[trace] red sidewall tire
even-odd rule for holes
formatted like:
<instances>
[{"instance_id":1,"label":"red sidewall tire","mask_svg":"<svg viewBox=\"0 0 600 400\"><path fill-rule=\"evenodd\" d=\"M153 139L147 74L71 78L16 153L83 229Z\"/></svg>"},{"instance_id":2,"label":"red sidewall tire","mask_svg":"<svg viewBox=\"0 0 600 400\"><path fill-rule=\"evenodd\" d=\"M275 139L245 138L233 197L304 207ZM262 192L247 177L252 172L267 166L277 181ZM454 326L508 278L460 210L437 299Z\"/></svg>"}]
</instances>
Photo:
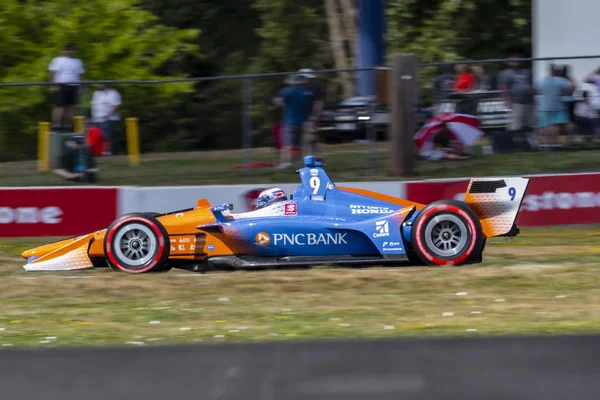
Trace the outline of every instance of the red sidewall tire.
<instances>
[{"instance_id":1,"label":"red sidewall tire","mask_svg":"<svg viewBox=\"0 0 600 400\"><path fill-rule=\"evenodd\" d=\"M485 239L482 230L480 222L475 214L466 204L452 200L440 201L430 204L421 211L414 222L411 235L413 248L418 257L428 265L449 266L456 266L468 262L475 255L479 254L482 250L483 243ZM460 251L455 255L451 257L445 257L438 254L428 244L425 237L428 224L432 222L434 218L442 215L451 215L457 218L463 223L467 230L465 233L467 237L466 243Z\"/></svg>"},{"instance_id":2,"label":"red sidewall tire","mask_svg":"<svg viewBox=\"0 0 600 400\"><path fill-rule=\"evenodd\" d=\"M107 229L104 240L104 251L107 263L115 270L136 274L151 272L157 272L166 269L166 265L170 254L170 246L169 237L167 231L157 219L150 215L142 213L135 213L122 216L113 222ZM126 260L119 258L115 251L115 234L130 224L139 224L149 229L152 235L150 239L156 241L156 249L150 259L141 266L135 266L127 264Z\"/></svg>"}]
</instances>

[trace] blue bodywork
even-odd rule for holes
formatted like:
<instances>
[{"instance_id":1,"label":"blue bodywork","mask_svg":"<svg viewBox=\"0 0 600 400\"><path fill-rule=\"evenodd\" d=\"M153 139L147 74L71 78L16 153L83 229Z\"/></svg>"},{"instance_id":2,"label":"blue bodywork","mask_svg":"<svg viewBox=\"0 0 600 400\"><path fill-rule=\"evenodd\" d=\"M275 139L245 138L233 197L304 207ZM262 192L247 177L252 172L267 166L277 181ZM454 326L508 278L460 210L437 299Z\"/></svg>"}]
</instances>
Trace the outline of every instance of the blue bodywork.
<instances>
[{"instance_id":1,"label":"blue bodywork","mask_svg":"<svg viewBox=\"0 0 600 400\"><path fill-rule=\"evenodd\" d=\"M305 167L299 170L301 185L296 189L290 202L293 212L285 215L266 216L229 220L222 213L227 210L227 205L213 207L212 211L217 219L217 225L231 242L232 247L241 249L240 253L246 256L267 257L348 256L386 258L406 258L407 248L410 243L411 224L418 212L415 207L406 207L369 197L337 189L333 181L328 177L321 163L309 156L304 159ZM200 231L208 226L199 226Z\"/></svg>"}]
</instances>

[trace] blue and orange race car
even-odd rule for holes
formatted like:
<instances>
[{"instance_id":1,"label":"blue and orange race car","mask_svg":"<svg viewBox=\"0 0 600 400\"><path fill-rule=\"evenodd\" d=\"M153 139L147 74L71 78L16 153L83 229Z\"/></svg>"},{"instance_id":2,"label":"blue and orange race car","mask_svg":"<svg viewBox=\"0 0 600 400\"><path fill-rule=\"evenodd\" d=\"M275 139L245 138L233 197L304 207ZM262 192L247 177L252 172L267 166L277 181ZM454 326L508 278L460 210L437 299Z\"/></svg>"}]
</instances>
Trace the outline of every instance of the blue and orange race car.
<instances>
[{"instance_id":1,"label":"blue and orange race car","mask_svg":"<svg viewBox=\"0 0 600 400\"><path fill-rule=\"evenodd\" d=\"M363 190L336 186L324 170L322 163L309 156L304 159L304 167L298 171L301 183L289 200L278 202L258 210L242 213L233 213L229 205L211 206L206 199L201 199L194 208L162 214L138 213L123 215L112 223L107 229L78 236L25 251L22 255L28 261L24 268L29 271L73 270L109 266L115 270L133 273L167 271L174 267L196 271L227 268L235 269L326 264L420 264L446 266L481 262L487 237L516 236L519 232L515 222L530 180L522 178L477 178L470 181L464 201L442 200L427 205Z\"/></svg>"}]
</instances>

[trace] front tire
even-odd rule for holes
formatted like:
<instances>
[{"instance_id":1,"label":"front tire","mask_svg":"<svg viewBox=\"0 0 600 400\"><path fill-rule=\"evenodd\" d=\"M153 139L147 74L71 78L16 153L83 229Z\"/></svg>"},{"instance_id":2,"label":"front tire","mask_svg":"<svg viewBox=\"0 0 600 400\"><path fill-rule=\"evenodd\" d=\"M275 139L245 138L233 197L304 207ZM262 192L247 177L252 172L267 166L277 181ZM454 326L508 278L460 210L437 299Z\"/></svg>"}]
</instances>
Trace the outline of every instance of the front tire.
<instances>
[{"instance_id":1,"label":"front tire","mask_svg":"<svg viewBox=\"0 0 600 400\"><path fill-rule=\"evenodd\" d=\"M114 270L136 274L168 270L167 262L170 254L170 245L168 233L162 225L154 216L143 213L126 214L114 221L107 229L104 241L104 250L107 263Z\"/></svg>"},{"instance_id":2,"label":"front tire","mask_svg":"<svg viewBox=\"0 0 600 400\"><path fill-rule=\"evenodd\" d=\"M473 256L481 254L485 241L480 222L474 212L464 203L452 200L433 202L423 209L415 219L411 235L413 248L417 256L427 265L448 266L455 266L467 263L471 260Z\"/></svg>"}]
</instances>

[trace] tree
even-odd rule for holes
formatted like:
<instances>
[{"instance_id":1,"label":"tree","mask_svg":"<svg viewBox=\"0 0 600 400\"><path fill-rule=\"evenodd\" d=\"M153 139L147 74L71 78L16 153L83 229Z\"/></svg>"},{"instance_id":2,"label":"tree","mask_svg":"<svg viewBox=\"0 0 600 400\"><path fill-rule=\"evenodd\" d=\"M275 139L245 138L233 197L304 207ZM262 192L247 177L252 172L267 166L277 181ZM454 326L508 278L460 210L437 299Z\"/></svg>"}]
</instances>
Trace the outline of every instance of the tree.
<instances>
[{"instance_id":1,"label":"tree","mask_svg":"<svg viewBox=\"0 0 600 400\"><path fill-rule=\"evenodd\" d=\"M136 0L90 0L86 2L71 0L3 0L0 6L0 81L5 82L32 82L49 81L48 66L52 58L60 54L62 46L68 42L74 44L86 68L85 80L158 79L165 76L174 77L183 77L181 62L189 54L197 54L198 48L195 42L200 34L198 29L183 30L161 25L156 16L140 8ZM36 121L48 121L52 100L47 86L32 86L28 87L2 88L0 94L0 159L19 158L35 154ZM191 91L194 85L187 83L175 83L164 85L124 85L117 88L123 97L123 114L144 117L150 112L156 112L156 107L177 107L178 101L177 94ZM87 105L92 94L89 89L82 102Z\"/></svg>"},{"instance_id":2,"label":"tree","mask_svg":"<svg viewBox=\"0 0 600 400\"><path fill-rule=\"evenodd\" d=\"M0 6L0 82L48 81L48 63L66 42L74 42L87 70L85 79L148 79L291 71L302 68L327 69L341 65L354 66L356 41L354 37L355 0L160 0L2 0ZM505 56L516 50L527 56L530 44L530 0L387 0L387 53L402 51L417 54L421 62L437 62ZM143 151L153 151L239 147L242 142L242 80L215 80L196 83L176 83L161 85L121 85L117 87L123 97L123 116L139 116ZM49 120L53 99L47 87L0 88L0 159L32 158L36 148L36 122ZM252 105L254 145L262 145L270 135L270 127L280 120L281 110L270 101L283 85L282 77L252 79ZM340 73L321 76L329 103L338 101L351 91ZM327 3L339 29L334 40L327 16ZM86 114L92 88L87 88L80 113ZM436 68L422 69L422 82L430 79ZM336 42L338 51L337 64L333 49Z\"/></svg>"},{"instance_id":3,"label":"tree","mask_svg":"<svg viewBox=\"0 0 600 400\"><path fill-rule=\"evenodd\" d=\"M531 54L531 0L389 0L387 14L389 31L387 37L389 52L405 52L417 55L420 63L436 63L448 61L471 60L508 57L515 51L527 56ZM429 80L436 71L435 67L422 70L422 79Z\"/></svg>"},{"instance_id":4,"label":"tree","mask_svg":"<svg viewBox=\"0 0 600 400\"><path fill-rule=\"evenodd\" d=\"M389 0L387 13L389 30L387 39L390 50L394 52L403 51L418 54L421 62L439 62L467 58L475 59L490 58L497 58L515 51L530 54L531 38L531 0Z\"/></svg>"},{"instance_id":5,"label":"tree","mask_svg":"<svg viewBox=\"0 0 600 400\"><path fill-rule=\"evenodd\" d=\"M342 17L340 11L339 3L334 0L325 0L328 26L329 26L329 33L332 51L334 58L336 69L341 70L347 70L353 66L353 54L347 54L347 50L354 50L351 43L348 47L346 44L351 41L347 40L348 29L347 18ZM350 97L354 94L353 81L348 72L345 71L340 73L340 79L345 97Z\"/></svg>"}]
</instances>

